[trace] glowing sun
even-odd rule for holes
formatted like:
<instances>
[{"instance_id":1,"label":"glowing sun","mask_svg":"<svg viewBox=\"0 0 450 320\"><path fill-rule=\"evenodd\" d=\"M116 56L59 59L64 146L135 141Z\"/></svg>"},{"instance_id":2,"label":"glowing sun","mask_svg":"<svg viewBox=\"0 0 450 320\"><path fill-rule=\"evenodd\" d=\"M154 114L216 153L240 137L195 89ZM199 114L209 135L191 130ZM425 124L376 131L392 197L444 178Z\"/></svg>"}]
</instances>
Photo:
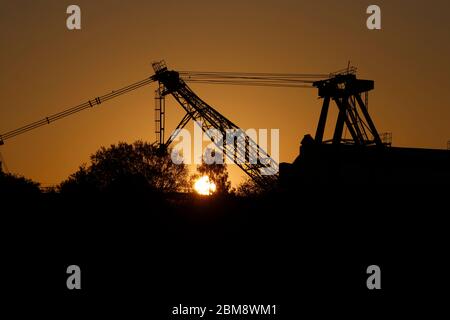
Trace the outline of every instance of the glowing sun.
<instances>
[{"instance_id":1,"label":"glowing sun","mask_svg":"<svg viewBox=\"0 0 450 320\"><path fill-rule=\"evenodd\" d=\"M210 180L208 176L202 176L196 180L194 184L194 188L197 193L201 195L210 195L216 191L216 186L214 182L210 181Z\"/></svg>"}]
</instances>

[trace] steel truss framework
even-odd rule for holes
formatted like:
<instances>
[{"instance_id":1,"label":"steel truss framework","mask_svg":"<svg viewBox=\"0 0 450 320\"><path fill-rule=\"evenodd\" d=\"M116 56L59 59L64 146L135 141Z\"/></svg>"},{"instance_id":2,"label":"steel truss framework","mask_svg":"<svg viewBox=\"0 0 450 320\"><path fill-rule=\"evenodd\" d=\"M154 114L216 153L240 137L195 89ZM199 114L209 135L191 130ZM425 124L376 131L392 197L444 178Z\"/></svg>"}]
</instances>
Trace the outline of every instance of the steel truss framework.
<instances>
[{"instance_id":1,"label":"steel truss framework","mask_svg":"<svg viewBox=\"0 0 450 320\"><path fill-rule=\"evenodd\" d=\"M278 183L278 163L249 136L235 124L225 117L195 94L180 77L178 72L168 70L164 62L153 63L153 67L155 72L155 79L164 87L159 95L165 96L171 94L174 98L187 113L182 119L174 132L166 142L162 146L167 147L176 137L179 132L191 119L201 126L202 131L210 138L220 151L237 165L260 186L267 189L272 188ZM159 137L160 140L164 138Z\"/></svg>"}]
</instances>

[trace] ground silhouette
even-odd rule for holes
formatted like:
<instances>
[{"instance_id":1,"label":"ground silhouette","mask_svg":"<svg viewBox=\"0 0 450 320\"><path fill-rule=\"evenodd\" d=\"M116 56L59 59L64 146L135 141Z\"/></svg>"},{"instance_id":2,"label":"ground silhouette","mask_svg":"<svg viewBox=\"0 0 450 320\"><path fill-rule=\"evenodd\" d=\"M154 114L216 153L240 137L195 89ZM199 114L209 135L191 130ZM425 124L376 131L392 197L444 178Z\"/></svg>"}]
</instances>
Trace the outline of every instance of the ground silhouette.
<instances>
[{"instance_id":1,"label":"ground silhouette","mask_svg":"<svg viewBox=\"0 0 450 320\"><path fill-rule=\"evenodd\" d=\"M3 199L4 251L4 287L11 291L10 296L28 294L36 301L53 301L71 310L97 310L98 314L115 314L120 311L127 315L144 313L167 318L170 307L182 303L215 305L227 303L252 304L279 304L284 315L312 313L322 315L350 314L383 308L405 310L398 297L408 300L408 305L423 305L425 296L440 301L435 287L445 286L441 273L449 267L445 254L448 237L446 219L448 190L439 185L398 184L385 186L362 184L357 187L337 181L300 184L294 189L244 196L225 194L207 197L192 193L168 192L153 192L144 181L133 174L139 166L147 167L138 154L129 161L102 159L123 153L116 147L100 153L80 175L88 178L91 171L108 173L105 185L94 192L66 192L42 193L37 196L18 194ZM70 293L65 286L67 265L79 264L84 276L83 291ZM368 292L366 285L366 268L374 263L382 269L382 292ZM33 286L28 276L31 267L33 271ZM120 169L128 180L121 180ZM123 150L128 150L129 145L123 145Z\"/></svg>"}]
</instances>

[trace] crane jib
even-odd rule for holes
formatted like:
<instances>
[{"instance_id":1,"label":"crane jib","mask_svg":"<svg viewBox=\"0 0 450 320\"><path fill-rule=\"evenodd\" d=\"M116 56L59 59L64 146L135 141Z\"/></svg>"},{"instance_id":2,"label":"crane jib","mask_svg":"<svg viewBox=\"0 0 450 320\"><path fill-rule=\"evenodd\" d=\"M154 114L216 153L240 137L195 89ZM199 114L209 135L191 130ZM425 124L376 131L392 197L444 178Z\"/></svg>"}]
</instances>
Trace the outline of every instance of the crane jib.
<instances>
[{"instance_id":1,"label":"crane jib","mask_svg":"<svg viewBox=\"0 0 450 320\"><path fill-rule=\"evenodd\" d=\"M205 123L201 130L205 131L209 128L215 128L223 133L226 129L240 129L236 125L200 98L187 86L186 82L197 83L284 87L307 88L319 88L319 96L325 98L316 138L318 142L322 142L323 130L329 105L332 98L336 103L341 113L349 116L341 118L342 128L345 121L355 142L363 145L374 144L381 145L381 141L374 125L368 113L366 105L359 95L373 89L373 81L356 79L356 68L351 68L332 74L265 73L237 72L213 72L183 71L179 72L167 69L164 60L152 64L155 74L147 78L65 110L0 135L0 146L6 140L42 126L69 116L142 87L156 81L159 82L158 96L159 102L163 103L164 96L171 94L187 113L177 129L186 124L191 119ZM278 165L269 155L264 166L251 164L242 161L237 165L256 182L264 187L270 187L277 183L278 177ZM236 153L245 160L248 148L253 148L256 153L268 155L258 144L252 141L249 145L244 146ZM277 168L268 174L262 174L260 168ZM335 133L334 142L338 143L341 138L341 130ZM163 134L165 128L159 128L158 133ZM173 140L171 136L165 146ZM160 127L165 121L158 121ZM250 138L246 136L245 140L250 142ZM230 150L223 150L225 154ZM373 135L373 140L368 136Z\"/></svg>"}]
</instances>

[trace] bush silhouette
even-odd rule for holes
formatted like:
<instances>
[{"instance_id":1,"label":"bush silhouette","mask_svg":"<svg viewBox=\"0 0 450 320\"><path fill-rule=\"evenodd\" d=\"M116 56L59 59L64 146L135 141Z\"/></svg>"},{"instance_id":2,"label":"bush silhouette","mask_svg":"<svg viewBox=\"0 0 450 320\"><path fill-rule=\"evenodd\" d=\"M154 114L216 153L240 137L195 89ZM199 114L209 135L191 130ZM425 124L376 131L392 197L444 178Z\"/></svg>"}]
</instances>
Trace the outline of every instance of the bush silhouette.
<instances>
[{"instance_id":1,"label":"bush silhouette","mask_svg":"<svg viewBox=\"0 0 450 320\"><path fill-rule=\"evenodd\" d=\"M239 184L237 188L236 193L238 196L245 197L254 197L259 196L264 194L264 189L261 188L253 179L249 178L246 179L246 180Z\"/></svg>"},{"instance_id":2,"label":"bush silhouette","mask_svg":"<svg viewBox=\"0 0 450 320\"><path fill-rule=\"evenodd\" d=\"M1 162L0 164L0 194L10 193L27 194L40 194L39 183L33 181L24 177L8 173L4 173L1 168Z\"/></svg>"}]
</instances>

